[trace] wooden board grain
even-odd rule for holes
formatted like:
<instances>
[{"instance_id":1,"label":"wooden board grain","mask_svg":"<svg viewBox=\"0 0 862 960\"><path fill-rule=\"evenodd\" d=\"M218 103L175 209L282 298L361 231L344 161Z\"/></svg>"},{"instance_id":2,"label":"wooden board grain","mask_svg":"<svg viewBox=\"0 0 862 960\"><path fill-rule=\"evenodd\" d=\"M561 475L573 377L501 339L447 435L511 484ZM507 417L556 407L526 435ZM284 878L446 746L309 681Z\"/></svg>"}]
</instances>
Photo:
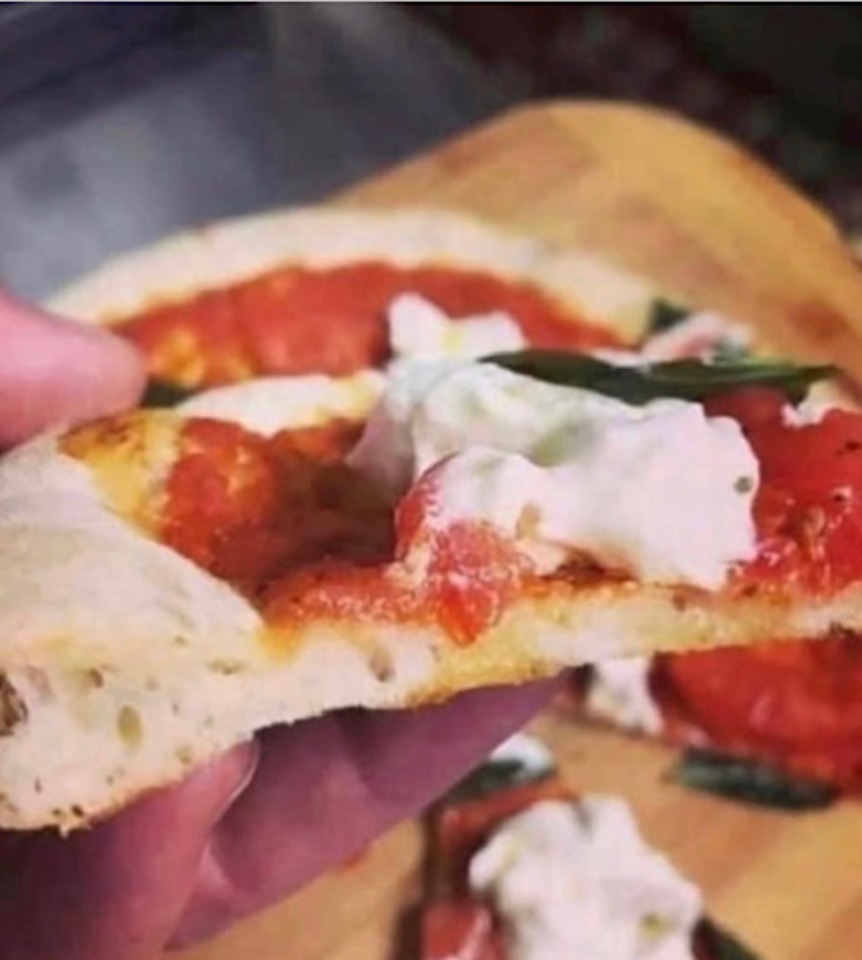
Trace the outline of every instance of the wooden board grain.
<instances>
[{"instance_id":1,"label":"wooden board grain","mask_svg":"<svg viewBox=\"0 0 862 960\"><path fill-rule=\"evenodd\" d=\"M624 106L561 103L523 109L344 193L335 202L382 206L436 204L476 213L559 242L587 245L647 275L698 303L724 310L754 325L767 339L791 354L836 361L862 384L862 274L828 219L741 149L667 114ZM828 812L799 815L759 812L682 790L662 780L672 754L660 747L576 724L557 713L547 713L536 725L558 754L567 775L577 789L618 792L631 800L646 834L704 889L711 912L756 948L764 960L858 960L862 954L862 804L843 803ZM379 841L363 861L183 956L188 960L390 960L398 913L416 898L420 845L416 824L406 824Z\"/></svg>"}]
</instances>

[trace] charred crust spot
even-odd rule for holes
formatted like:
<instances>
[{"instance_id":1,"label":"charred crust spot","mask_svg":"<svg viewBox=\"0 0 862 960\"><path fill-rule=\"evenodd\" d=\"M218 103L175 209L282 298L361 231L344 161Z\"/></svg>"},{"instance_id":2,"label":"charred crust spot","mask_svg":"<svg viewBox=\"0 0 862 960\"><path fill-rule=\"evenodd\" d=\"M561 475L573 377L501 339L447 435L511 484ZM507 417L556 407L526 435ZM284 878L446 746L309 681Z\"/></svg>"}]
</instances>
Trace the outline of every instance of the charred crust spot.
<instances>
[{"instance_id":1,"label":"charred crust spot","mask_svg":"<svg viewBox=\"0 0 862 960\"><path fill-rule=\"evenodd\" d=\"M368 659L370 669L379 682L386 683L393 679L394 675L394 666L391 655L388 649L382 646L375 646L370 652Z\"/></svg>"},{"instance_id":2,"label":"charred crust spot","mask_svg":"<svg viewBox=\"0 0 862 960\"><path fill-rule=\"evenodd\" d=\"M11 735L16 727L27 719L28 713L27 707L25 702L8 678L5 673L0 673L0 737Z\"/></svg>"},{"instance_id":3,"label":"charred crust spot","mask_svg":"<svg viewBox=\"0 0 862 960\"><path fill-rule=\"evenodd\" d=\"M858 632L851 630L839 623L831 623L826 633L826 638L830 641L837 643L841 642L852 643L857 642L860 636Z\"/></svg>"},{"instance_id":4,"label":"charred crust spot","mask_svg":"<svg viewBox=\"0 0 862 960\"><path fill-rule=\"evenodd\" d=\"M218 674L228 676L243 672L246 666L241 662L228 660L214 660L209 662L208 666L211 671Z\"/></svg>"},{"instance_id":5,"label":"charred crust spot","mask_svg":"<svg viewBox=\"0 0 862 960\"><path fill-rule=\"evenodd\" d=\"M682 613L686 611L689 607L689 598L685 595L679 592L675 592L670 599L675 610Z\"/></svg>"}]
</instances>

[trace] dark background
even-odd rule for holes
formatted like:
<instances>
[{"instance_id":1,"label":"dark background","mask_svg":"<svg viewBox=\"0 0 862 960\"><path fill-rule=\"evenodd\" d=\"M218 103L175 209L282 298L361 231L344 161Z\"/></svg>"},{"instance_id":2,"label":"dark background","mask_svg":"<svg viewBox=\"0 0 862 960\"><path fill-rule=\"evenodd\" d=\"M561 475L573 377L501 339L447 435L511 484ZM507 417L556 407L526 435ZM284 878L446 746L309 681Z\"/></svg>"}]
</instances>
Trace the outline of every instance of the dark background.
<instances>
[{"instance_id":1,"label":"dark background","mask_svg":"<svg viewBox=\"0 0 862 960\"><path fill-rule=\"evenodd\" d=\"M4 4L0 5L0 280L30 296L43 296L101 260L190 223L257 210L274 204L313 201L340 185L431 144L518 101L555 95L608 97L657 103L683 112L740 138L832 209L849 231L862 227L862 11L853 5L421 4Z\"/></svg>"}]
</instances>

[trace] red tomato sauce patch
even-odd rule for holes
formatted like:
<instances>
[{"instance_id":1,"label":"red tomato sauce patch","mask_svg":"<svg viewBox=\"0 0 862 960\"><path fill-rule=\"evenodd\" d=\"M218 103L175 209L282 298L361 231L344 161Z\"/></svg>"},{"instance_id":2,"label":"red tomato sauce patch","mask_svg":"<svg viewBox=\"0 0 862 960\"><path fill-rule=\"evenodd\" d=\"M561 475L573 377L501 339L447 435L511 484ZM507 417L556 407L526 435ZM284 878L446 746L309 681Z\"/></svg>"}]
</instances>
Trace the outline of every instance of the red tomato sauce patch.
<instances>
[{"instance_id":1,"label":"red tomato sauce patch","mask_svg":"<svg viewBox=\"0 0 862 960\"><path fill-rule=\"evenodd\" d=\"M661 707L670 740L685 743L708 742L719 750L774 761L775 766L855 792L862 792L862 638L849 634L818 641L777 643L746 648L732 648L655 658L651 678L651 689Z\"/></svg>"},{"instance_id":2,"label":"red tomato sauce patch","mask_svg":"<svg viewBox=\"0 0 862 960\"><path fill-rule=\"evenodd\" d=\"M618 336L573 314L572 310L530 283L499 278L483 271L428 266L408 269L370 261L322 270L288 267L222 289L205 292L185 301L157 306L123 322L115 329L135 342L148 358L152 376L190 387L207 387L244 380L255 376L317 373L346 375L367 367L380 366L390 358L385 310L398 293L419 293L455 318L495 311L507 311L517 322L532 346L575 350L620 345Z\"/></svg>"}]
</instances>

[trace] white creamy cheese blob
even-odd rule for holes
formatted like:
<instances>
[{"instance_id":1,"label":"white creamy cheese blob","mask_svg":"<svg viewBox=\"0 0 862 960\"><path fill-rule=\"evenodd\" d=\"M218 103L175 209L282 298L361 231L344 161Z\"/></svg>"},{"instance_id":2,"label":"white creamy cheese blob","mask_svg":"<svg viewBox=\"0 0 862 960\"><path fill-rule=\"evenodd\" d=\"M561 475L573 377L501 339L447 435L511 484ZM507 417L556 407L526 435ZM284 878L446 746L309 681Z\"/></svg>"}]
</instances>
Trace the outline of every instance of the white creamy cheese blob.
<instances>
[{"instance_id":1,"label":"white creamy cheese blob","mask_svg":"<svg viewBox=\"0 0 862 960\"><path fill-rule=\"evenodd\" d=\"M340 379L321 374L264 377L203 391L178 405L176 411L186 416L205 417L232 422L268 437L281 430L320 426L337 417L359 421L369 414L383 390L385 379L378 371L368 369Z\"/></svg>"},{"instance_id":2,"label":"white creamy cheese blob","mask_svg":"<svg viewBox=\"0 0 862 960\"><path fill-rule=\"evenodd\" d=\"M617 658L599 662L590 667L592 674L586 698L586 707L589 714L610 720L624 729L656 735L662 731L663 723L661 711L651 694L649 686L650 657L632 657L628 658Z\"/></svg>"},{"instance_id":3,"label":"white creamy cheese blob","mask_svg":"<svg viewBox=\"0 0 862 960\"><path fill-rule=\"evenodd\" d=\"M442 310L419 294L405 293L396 297L389 306L387 314L391 350L397 362L405 360L431 360L449 358L474 359L494 353L521 349L527 345L518 323L507 313L500 311L452 320Z\"/></svg>"},{"instance_id":4,"label":"white creamy cheese blob","mask_svg":"<svg viewBox=\"0 0 862 960\"><path fill-rule=\"evenodd\" d=\"M469 864L469 882L473 892L490 900L502 919L510 960L692 960L692 932L703 911L700 891L677 872L667 859L644 842L626 804L618 798L585 795L577 804L546 800L505 821Z\"/></svg>"},{"instance_id":5,"label":"white creamy cheese blob","mask_svg":"<svg viewBox=\"0 0 862 960\"><path fill-rule=\"evenodd\" d=\"M678 400L658 400L638 407L586 390L550 384L485 363L440 361L429 364L412 364L395 371L351 459L355 466L374 476L398 497L428 468L445 460L438 469L436 505L440 525L463 519L489 522L517 541L543 572L550 572L575 553L585 555L605 567L620 570L647 581L685 583L715 590L723 585L730 565L755 556L756 546L751 504L759 481L758 462L736 422L725 418L707 418L701 405Z\"/></svg>"}]
</instances>

